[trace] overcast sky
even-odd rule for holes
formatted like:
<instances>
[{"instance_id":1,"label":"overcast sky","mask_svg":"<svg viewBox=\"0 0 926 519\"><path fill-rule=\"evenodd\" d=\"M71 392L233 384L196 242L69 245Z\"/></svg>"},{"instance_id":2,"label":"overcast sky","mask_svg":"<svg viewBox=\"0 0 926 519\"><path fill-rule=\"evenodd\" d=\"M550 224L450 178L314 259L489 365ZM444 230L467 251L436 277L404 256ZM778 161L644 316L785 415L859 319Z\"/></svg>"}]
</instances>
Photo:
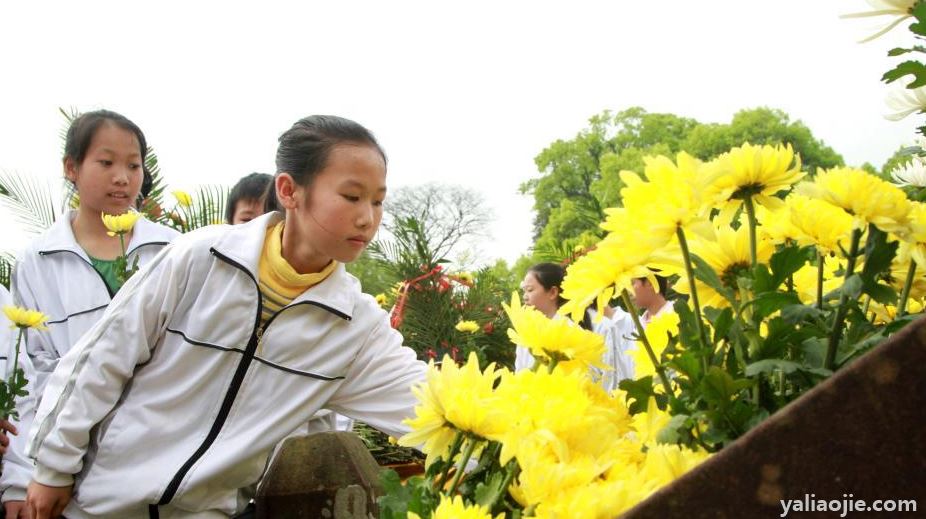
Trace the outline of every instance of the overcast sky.
<instances>
[{"instance_id":1,"label":"overcast sky","mask_svg":"<svg viewBox=\"0 0 926 519\"><path fill-rule=\"evenodd\" d=\"M881 24L874 20L841 20L838 15L868 9L864 0L497 2L384 1L323 2L2 2L0 15L0 169L60 179L60 107L116 109L139 124L160 157L162 170L171 187L189 188L202 183L232 183L250 171L272 172L277 136L299 118L317 112L353 118L377 134L390 159L389 182L391 188L434 180L465 185L483 192L496 217L481 250L487 259L500 257L510 261L527 251L531 243L532 199L518 195L518 185L538 174L532 159L553 140L572 138L594 113L639 105L651 112L669 112L707 122L728 122L737 110L759 106L778 107L803 123L854 166L867 161L879 168L898 146L913 141L916 117L895 123L884 120L886 87L878 78L897 59L885 57L889 47L912 42L904 26L869 44L855 43ZM24 239L9 218L2 215L2 251L20 247Z\"/></svg>"}]
</instances>

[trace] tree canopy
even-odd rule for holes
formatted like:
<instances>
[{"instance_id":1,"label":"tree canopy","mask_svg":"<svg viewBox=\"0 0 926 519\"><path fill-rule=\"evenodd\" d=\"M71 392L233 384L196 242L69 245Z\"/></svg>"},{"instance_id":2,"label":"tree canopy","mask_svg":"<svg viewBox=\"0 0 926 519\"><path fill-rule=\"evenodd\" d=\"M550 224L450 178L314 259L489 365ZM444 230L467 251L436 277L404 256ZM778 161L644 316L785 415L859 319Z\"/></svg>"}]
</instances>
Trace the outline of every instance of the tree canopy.
<instances>
[{"instance_id":1,"label":"tree canopy","mask_svg":"<svg viewBox=\"0 0 926 519\"><path fill-rule=\"evenodd\" d=\"M828 168L843 164L843 158L821 140L814 137L809 128L799 120L794 121L783 111L764 107L742 110L734 115L729 124L701 123L693 119L666 113L650 113L639 107L632 107L616 113L605 111L590 118L589 125L570 140L557 140L540 152L535 159L540 175L521 184L521 192L534 196L535 221L534 226L535 251L563 248L563 244L581 244L596 240L601 235L598 225L604 218L606 208L620 206L620 190L623 186L619 176L621 170L643 171L643 156L663 154L672 155L683 150L705 161L747 141L753 144L772 144L789 143L800 155L805 168L812 173L819 167Z\"/></svg>"}]
</instances>

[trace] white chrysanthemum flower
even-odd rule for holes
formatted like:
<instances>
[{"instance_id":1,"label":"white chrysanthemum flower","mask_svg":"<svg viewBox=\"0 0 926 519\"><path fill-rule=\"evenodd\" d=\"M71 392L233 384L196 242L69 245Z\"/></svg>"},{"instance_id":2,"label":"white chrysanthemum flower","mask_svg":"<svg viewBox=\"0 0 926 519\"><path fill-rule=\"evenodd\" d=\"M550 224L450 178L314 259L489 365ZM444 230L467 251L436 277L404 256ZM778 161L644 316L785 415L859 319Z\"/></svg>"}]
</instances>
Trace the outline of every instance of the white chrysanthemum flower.
<instances>
[{"instance_id":1,"label":"white chrysanthemum flower","mask_svg":"<svg viewBox=\"0 0 926 519\"><path fill-rule=\"evenodd\" d=\"M926 163L921 157L915 157L908 163L898 167L891 171L891 175L896 185L901 186L905 186L926 187Z\"/></svg>"},{"instance_id":2,"label":"white chrysanthemum flower","mask_svg":"<svg viewBox=\"0 0 926 519\"><path fill-rule=\"evenodd\" d=\"M893 16L897 18L874 34L859 41L862 43L870 41L886 33L904 21L912 16L911 12L918 0L867 0L868 3L874 10L864 12L847 14L840 17L845 18L855 18L879 16Z\"/></svg>"},{"instance_id":3,"label":"white chrysanthemum flower","mask_svg":"<svg viewBox=\"0 0 926 519\"><path fill-rule=\"evenodd\" d=\"M926 87L920 87L913 89L909 89L899 85L890 91L886 99L886 103L893 113L885 114L885 118L894 121L900 120L915 112L922 111L926 106Z\"/></svg>"}]
</instances>

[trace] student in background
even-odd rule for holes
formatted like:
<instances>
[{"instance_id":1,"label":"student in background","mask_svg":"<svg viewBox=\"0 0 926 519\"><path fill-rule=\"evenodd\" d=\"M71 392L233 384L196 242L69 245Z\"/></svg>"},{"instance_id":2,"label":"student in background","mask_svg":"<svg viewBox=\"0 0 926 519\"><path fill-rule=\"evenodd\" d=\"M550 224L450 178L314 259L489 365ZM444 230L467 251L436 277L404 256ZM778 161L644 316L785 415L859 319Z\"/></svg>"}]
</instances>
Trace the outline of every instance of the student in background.
<instances>
[{"instance_id":1,"label":"student in background","mask_svg":"<svg viewBox=\"0 0 926 519\"><path fill-rule=\"evenodd\" d=\"M645 328L652 319L661 314L670 312L674 312L673 303L665 297L668 287L668 279L662 276L654 275L658 285L654 287L647 278L637 278L632 281L633 293L633 300L635 305L644 310L644 312L641 317L641 322Z\"/></svg>"},{"instance_id":2,"label":"student in background","mask_svg":"<svg viewBox=\"0 0 926 519\"><path fill-rule=\"evenodd\" d=\"M34 240L19 257L12 276L12 294L16 305L40 311L49 316L46 331L31 329L26 331L23 347L30 361L24 368L32 386L29 396L19 403L20 422L15 425L24 433L14 437L0 477L0 486L7 519L20 518L26 490L32 471L32 463L25 458L25 443L37 402L41 398L49 376L60 360L89 329L96 324L121 288L116 259L123 253L119 237L109 236L101 218L102 213L120 215L136 207L151 189L152 179L144 167L147 151L147 142L140 128L124 116L106 109L82 114L73 121L67 132L63 162L64 176L74 187L79 197L79 207L64 214L46 231ZM147 265L179 232L141 217L124 238L129 266L137 259L140 267Z\"/></svg>"},{"instance_id":3,"label":"student in background","mask_svg":"<svg viewBox=\"0 0 926 519\"><path fill-rule=\"evenodd\" d=\"M264 209L266 193L274 178L268 174L255 172L242 177L230 191L225 210L225 217L226 223L234 225L247 222L265 213Z\"/></svg>"}]
</instances>

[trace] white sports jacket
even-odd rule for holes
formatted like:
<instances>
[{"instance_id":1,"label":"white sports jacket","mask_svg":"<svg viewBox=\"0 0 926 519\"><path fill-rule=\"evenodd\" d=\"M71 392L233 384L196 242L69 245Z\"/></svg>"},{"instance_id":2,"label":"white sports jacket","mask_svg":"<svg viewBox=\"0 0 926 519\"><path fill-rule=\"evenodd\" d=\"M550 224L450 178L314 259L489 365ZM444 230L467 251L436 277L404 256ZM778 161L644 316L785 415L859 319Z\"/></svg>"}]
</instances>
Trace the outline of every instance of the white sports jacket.
<instances>
[{"instance_id":1,"label":"white sports jacket","mask_svg":"<svg viewBox=\"0 0 926 519\"><path fill-rule=\"evenodd\" d=\"M76 213L72 211L63 215L44 233L35 239L19 257L15 267L11 286L15 303L20 306L40 311L49 316L48 331L27 330L21 349L28 355L22 355L20 361L29 382L29 395L17 403L20 419L16 424L20 432L18 436L12 437L0 480L3 502L25 499L25 489L31 477L33 464L24 457L26 437L34 415L36 401L44 389L46 380L64 354L100 319L112 298L107 284L91 264L89 257L77 242L73 234L71 223ZM132 238L126 248L130 265L137 256L140 267L148 264L179 232L140 217L134 228Z\"/></svg>"},{"instance_id":2,"label":"white sports jacket","mask_svg":"<svg viewBox=\"0 0 926 519\"><path fill-rule=\"evenodd\" d=\"M258 329L262 304L257 282L258 263L266 230L281 218L272 212L244 225L207 227L179 237L122 288L99 321L62 359L50 379L30 436L29 452L36 460L35 481L60 487L75 480L75 496L64 513L68 517L224 517L243 509L250 497L249 490L259 481L273 447L323 407L363 421L396 437L408 431L401 420L412 416L416 400L409 388L425 377L426 368L390 326L387 315L370 296L361 293L358 281L340 266L327 279L303 293Z\"/></svg>"}]
</instances>

